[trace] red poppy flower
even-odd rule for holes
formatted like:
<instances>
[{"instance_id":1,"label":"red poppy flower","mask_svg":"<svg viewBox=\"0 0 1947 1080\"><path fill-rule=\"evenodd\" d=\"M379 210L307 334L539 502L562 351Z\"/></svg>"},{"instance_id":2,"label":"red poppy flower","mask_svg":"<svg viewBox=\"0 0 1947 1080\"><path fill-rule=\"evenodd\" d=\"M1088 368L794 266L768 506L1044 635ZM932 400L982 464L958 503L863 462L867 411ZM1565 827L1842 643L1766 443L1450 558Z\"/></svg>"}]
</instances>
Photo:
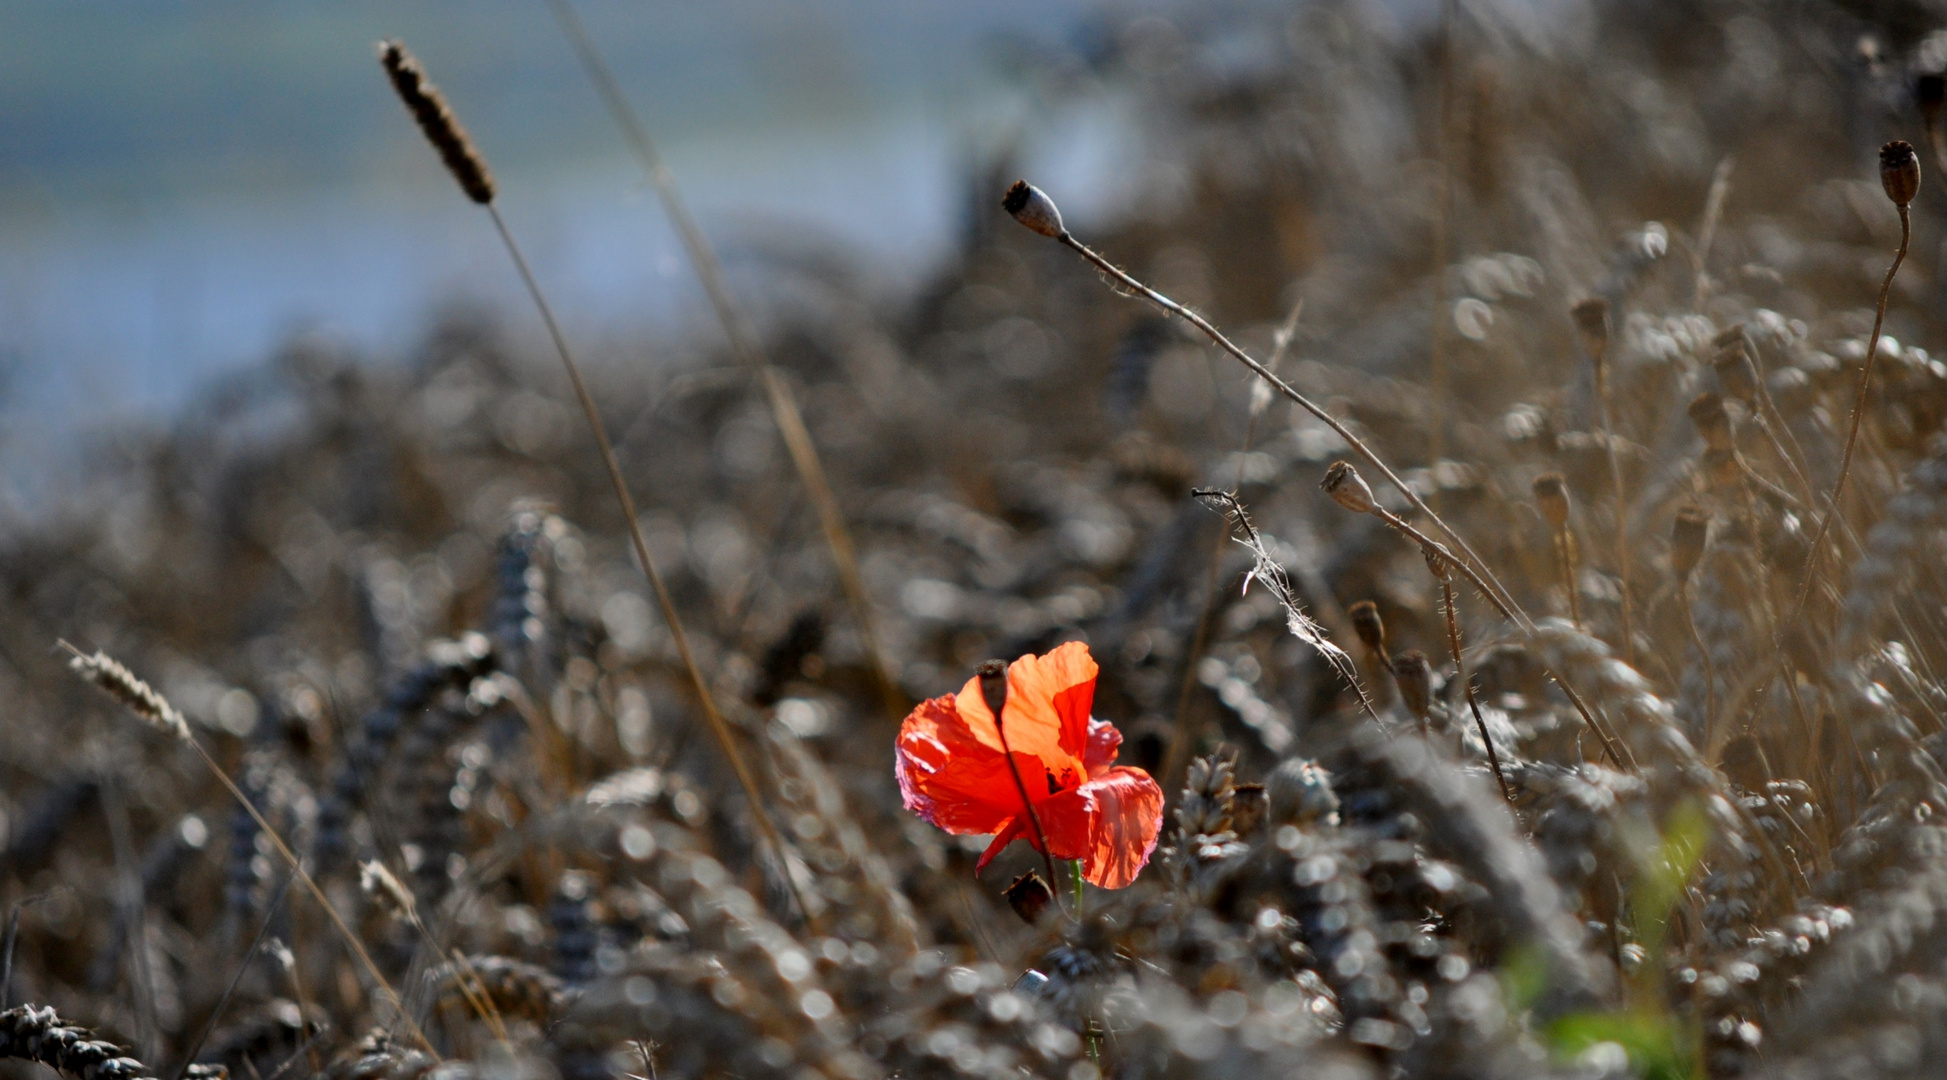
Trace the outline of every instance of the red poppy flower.
<instances>
[{"instance_id":1,"label":"red poppy flower","mask_svg":"<svg viewBox=\"0 0 1947 1080\"><path fill-rule=\"evenodd\" d=\"M1108 889L1129 886L1148 860L1158 840L1163 806L1161 787L1142 769L1112 766L1122 737L1113 725L1089 718L1098 670L1084 643L1070 642L1041 657L1024 656L1009 666L1003 720L1008 748L1053 857L1081 860L1086 881ZM979 861L976 872L1016 838L1040 847L1002 747L1001 734L975 677L958 694L923 701L904 721L896 745L896 774L906 808L948 832L960 835L997 834Z\"/></svg>"}]
</instances>

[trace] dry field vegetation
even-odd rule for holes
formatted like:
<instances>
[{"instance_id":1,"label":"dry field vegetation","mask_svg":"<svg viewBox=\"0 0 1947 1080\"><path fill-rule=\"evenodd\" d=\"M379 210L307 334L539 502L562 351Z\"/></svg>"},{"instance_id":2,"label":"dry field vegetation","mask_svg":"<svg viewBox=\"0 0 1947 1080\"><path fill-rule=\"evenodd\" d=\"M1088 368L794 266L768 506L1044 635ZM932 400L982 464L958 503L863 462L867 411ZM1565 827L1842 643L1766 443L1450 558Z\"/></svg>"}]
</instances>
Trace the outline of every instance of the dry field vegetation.
<instances>
[{"instance_id":1,"label":"dry field vegetation","mask_svg":"<svg viewBox=\"0 0 1947 1080\"><path fill-rule=\"evenodd\" d=\"M1462 1L1406 29L1367 3L1315 0L1276 15L1109 19L1087 56L1020 48L1008 62L1044 95L1124 94L1146 126L1137 202L1117 221L1069 238L1004 159L974 170L962 250L908 295L880 303L842 257L760 244L729 291L703 245L696 260L730 333L563 375L579 326L542 352L535 307L447 318L396 368L300 339L256 372L214 388L172 431L102 443L87 487L0 543L0 916L6 919L0 1074L56 1067L86 1080L527 1078L1890 1076L1947 1074L1947 379L1939 110L1947 15L1922 2L1612 0L1534 22L1523 5ZM903 807L893 748L908 709L971 680L980 661L1042 653L1083 640L1101 668L1092 708L1167 796L1156 849L1127 888L1079 888L1024 841L975 874L986 837L950 835ZM470 198L515 208L400 52L386 66ZM621 510L582 404L604 423L639 526ZM652 165L655 150L613 96L621 137Z\"/></svg>"}]
</instances>

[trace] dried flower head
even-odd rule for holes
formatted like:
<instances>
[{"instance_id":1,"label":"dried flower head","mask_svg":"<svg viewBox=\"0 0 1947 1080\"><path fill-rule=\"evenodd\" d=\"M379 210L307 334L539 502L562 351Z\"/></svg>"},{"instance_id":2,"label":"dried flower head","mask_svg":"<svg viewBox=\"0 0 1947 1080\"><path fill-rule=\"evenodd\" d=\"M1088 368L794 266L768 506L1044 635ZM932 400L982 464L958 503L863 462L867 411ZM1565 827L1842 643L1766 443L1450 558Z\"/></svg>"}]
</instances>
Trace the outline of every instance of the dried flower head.
<instances>
[{"instance_id":1,"label":"dried flower head","mask_svg":"<svg viewBox=\"0 0 1947 1080\"><path fill-rule=\"evenodd\" d=\"M1030 871L1015 878L1002 893L1009 905L1024 922L1031 926L1036 924L1053 903L1053 895L1050 887L1037 872Z\"/></svg>"},{"instance_id":2,"label":"dried flower head","mask_svg":"<svg viewBox=\"0 0 1947 1080\"><path fill-rule=\"evenodd\" d=\"M1582 346L1592 359L1600 364L1606 355L1610 330L1610 305L1607 299L1599 296L1591 296L1576 302L1570 310Z\"/></svg>"},{"instance_id":3,"label":"dried flower head","mask_svg":"<svg viewBox=\"0 0 1947 1080\"><path fill-rule=\"evenodd\" d=\"M1400 693L1403 704L1418 720L1427 720L1432 700L1431 679L1431 665L1426 655L1421 650L1406 650L1392 657L1392 672Z\"/></svg>"},{"instance_id":4,"label":"dried flower head","mask_svg":"<svg viewBox=\"0 0 1947 1080\"><path fill-rule=\"evenodd\" d=\"M1017 180L1004 195L1001 207L1020 223L1036 233L1051 238L1059 238L1066 233L1059 210L1050 198L1039 189L1023 180Z\"/></svg>"},{"instance_id":5,"label":"dried flower head","mask_svg":"<svg viewBox=\"0 0 1947 1080\"><path fill-rule=\"evenodd\" d=\"M63 641L61 645L73 654L69 662L70 669L121 703L138 718L159 731L185 741L191 740L192 735L185 718L166 698L132 673L128 668L99 650L91 656L82 654Z\"/></svg>"},{"instance_id":6,"label":"dried flower head","mask_svg":"<svg viewBox=\"0 0 1947 1080\"><path fill-rule=\"evenodd\" d=\"M1680 581L1687 580L1701 560L1707 541L1710 517L1707 511L1695 505L1687 505L1677 511L1672 527L1670 557L1673 571Z\"/></svg>"},{"instance_id":7,"label":"dried flower head","mask_svg":"<svg viewBox=\"0 0 1947 1080\"><path fill-rule=\"evenodd\" d=\"M495 185L488 167L437 88L428 80L417 58L398 40L385 40L378 45L380 60L396 92L467 196L478 204L489 204L495 196Z\"/></svg>"},{"instance_id":8,"label":"dried flower head","mask_svg":"<svg viewBox=\"0 0 1947 1080\"><path fill-rule=\"evenodd\" d=\"M1743 337L1733 339L1717 352L1712 363L1724 394L1747 404L1755 402L1758 396L1759 388L1755 368L1750 358Z\"/></svg>"},{"instance_id":9,"label":"dried flower head","mask_svg":"<svg viewBox=\"0 0 1947 1080\"><path fill-rule=\"evenodd\" d=\"M1319 486L1341 506L1354 513L1374 513L1378 507L1374 494L1353 465L1343 460L1336 460L1329 465Z\"/></svg>"},{"instance_id":10,"label":"dried flower head","mask_svg":"<svg viewBox=\"0 0 1947 1080\"><path fill-rule=\"evenodd\" d=\"M1569 497L1565 478L1559 473L1551 472L1538 475L1532 483L1532 491L1539 509L1554 531L1558 533L1567 528L1570 514Z\"/></svg>"},{"instance_id":11,"label":"dried flower head","mask_svg":"<svg viewBox=\"0 0 1947 1080\"><path fill-rule=\"evenodd\" d=\"M408 919L413 918L416 912L416 904L412 894L384 864L376 859L360 864L360 887L363 892L392 913Z\"/></svg>"},{"instance_id":12,"label":"dried flower head","mask_svg":"<svg viewBox=\"0 0 1947 1080\"><path fill-rule=\"evenodd\" d=\"M1005 668L1005 738L989 702L988 679L977 674L955 695L923 701L904 721L896 742L895 771L905 807L951 834L995 836L976 866L976 873L1016 838L1041 846L1034 824L1044 831L1049 857L1082 860L1085 879L1103 888L1120 888L1132 883L1153 852L1160 829L1163 801L1160 786L1144 770L1113 765L1122 736L1112 724L1090 718L1098 668L1084 644L1072 641L1040 657L1024 656Z\"/></svg>"},{"instance_id":13,"label":"dried flower head","mask_svg":"<svg viewBox=\"0 0 1947 1080\"><path fill-rule=\"evenodd\" d=\"M1369 653L1385 661L1388 656L1386 644L1386 630L1383 618L1372 600L1361 600L1351 605L1347 610L1347 615L1357 636Z\"/></svg>"},{"instance_id":14,"label":"dried flower head","mask_svg":"<svg viewBox=\"0 0 1947 1080\"><path fill-rule=\"evenodd\" d=\"M1895 140L1884 145L1880 151L1880 176L1887 197L1899 207L1909 206L1917 194L1922 179L1918 156L1911 144L1902 140Z\"/></svg>"},{"instance_id":15,"label":"dried flower head","mask_svg":"<svg viewBox=\"0 0 1947 1080\"><path fill-rule=\"evenodd\" d=\"M1733 448L1734 442L1728 414L1725 408L1722 396L1713 391L1705 391L1694 398L1687 407L1687 413L1708 448L1713 451L1728 451Z\"/></svg>"}]
</instances>

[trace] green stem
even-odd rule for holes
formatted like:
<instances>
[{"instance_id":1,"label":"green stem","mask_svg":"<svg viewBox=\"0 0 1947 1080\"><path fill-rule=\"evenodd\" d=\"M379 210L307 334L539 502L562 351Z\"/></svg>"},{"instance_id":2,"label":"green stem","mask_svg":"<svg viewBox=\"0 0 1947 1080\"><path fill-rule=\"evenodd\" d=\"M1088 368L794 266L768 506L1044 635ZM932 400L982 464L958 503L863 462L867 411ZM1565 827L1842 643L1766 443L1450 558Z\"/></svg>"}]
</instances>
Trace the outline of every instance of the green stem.
<instances>
[{"instance_id":1,"label":"green stem","mask_svg":"<svg viewBox=\"0 0 1947 1080\"><path fill-rule=\"evenodd\" d=\"M1084 898L1084 878L1081 860L1072 860L1067 862L1070 874L1075 915L1079 917L1082 910Z\"/></svg>"}]
</instances>

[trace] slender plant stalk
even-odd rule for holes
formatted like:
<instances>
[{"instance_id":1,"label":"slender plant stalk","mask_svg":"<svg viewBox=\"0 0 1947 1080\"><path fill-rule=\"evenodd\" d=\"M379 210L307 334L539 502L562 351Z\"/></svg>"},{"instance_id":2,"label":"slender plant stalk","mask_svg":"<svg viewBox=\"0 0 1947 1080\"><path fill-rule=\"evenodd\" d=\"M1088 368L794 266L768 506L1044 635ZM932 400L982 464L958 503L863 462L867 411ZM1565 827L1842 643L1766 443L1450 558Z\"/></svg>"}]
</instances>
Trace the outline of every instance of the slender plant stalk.
<instances>
[{"instance_id":1,"label":"slender plant stalk","mask_svg":"<svg viewBox=\"0 0 1947 1080\"><path fill-rule=\"evenodd\" d=\"M894 718L905 714L907 702L888 668L858 563L856 549L818 453L787 382L770 362L737 306L723 278L720 264L638 114L632 109L596 43L568 0L550 0L550 9L573 47L580 63L650 181L685 248L691 264L723 328L734 355L743 366L756 375L799 477L814 505L886 708Z\"/></svg>"},{"instance_id":2,"label":"slender plant stalk","mask_svg":"<svg viewBox=\"0 0 1947 1080\"><path fill-rule=\"evenodd\" d=\"M1624 658L1631 666L1635 666L1633 625L1630 589L1628 529L1628 508L1612 422L1611 394L1607 371L1606 357L1598 357L1594 365L1599 416L1613 491L1616 534L1616 552L1620 606L1620 618ZM1574 591L1571 587L1571 602L1575 604Z\"/></svg>"},{"instance_id":3,"label":"slender plant stalk","mask_svg":"<svg viewBox=\"0 0 1947 1080\"><path fill-rule=\"evenodd\" d=\"M1439 576L1450 647L1455 667L1455 678L1460 682L1498 784L1505 800L1512 803L1512 796L1498 759L1498 754L1478 705L1476 693L1464 666L1461 638L1458 625L1455 594L1450 582L1445 576Z\"/></svg>"},{"instance_id":4,"label":"slender plant stalk","mask_svg":"<svg viewBox=\"0 0 1947 1080\"><path fill-rule=\"evenodd\" d=\"M1694 646L1698 651L1703 667L1706 680L1706 728L1714 722L1717 712L1716 693L1716 678L1713 659L1696 625L1690 599L1687 577L1678 583L1678 601ZM1703 734L1706 745L1711 733L1707 730Z\"/></svg>"},{"instance_id":5,"label":"slender plant stalk","mask_svg":"<svg viewBox=\"0 0 1947 1080\"><path fill-rule=\"evenodd\" d=\"M226 988L213 1009L196 1039L184 1053L173 1080L182 1080L221 1018L230 1000L267 937L278 912L296 879L296 874L287 874L267 908L263 921L249 948L244 955Z\"/></svg>"},{"instance_id":6,"label":"slender plant stalk","mask_svg":"<svg viewBox=\"0 0 1947 1080\"><path fill-rule=\"evenodd\" d=\"M1794 621L1803 614L1818 571L1822 542L1840 508L1840 501L1848 477L1867 401L1891 285L1908 252L1911 232L1910 210L1906 203L1897 203L1901 228L1901 239L1896 254L1886 274L1878 295L1874 322L1855 395L1847 438L1844 447L1839 471L1819 525L1812 538L1805 576L1794 610Z\"/></svg>"},{"instance_id":7,"label":"slender plant stalk","mask_svg":"<svg viewBox=\"0 0 1947 1080\"><path fill-rule=\"evenodd\" d=\"M1173 736L1163 764L1161 779L1166 796L1180 787L1182 770L1186 768L1190 738L1189 706L1195 683L1196 665L1208 640L1210 625L1218 605L1218 579L1224 551L1230 539L1230 530L1224 527L1217 535L1206 577L1206 598L1189 649L1184 658L1173 721ZM1273 351L1265 366L1274 373L1288 350L1305 306L1301 297L1274 336ZM1241 493L1248 456L1254 443L1259 411L1254 407L1249 411L1234 488Z\"/></svg>"},{"instance_id":8,"label":"slender plant stalk","mask_svg":"<svg viewBox=\"0 0 1947 1080\"><path fill-rule=\"evenodd\" d=\"M1534 625L1471 546L1375 453L1368 444L1328 411L1287 384L1262 363L1240 348L1201 316L1136 279L1075 238L1064 228L1053 236L1122 287L1167 312L1185 320L1223 350L1265 380L1272 388L1329 426L1363 460L1381 473L1403 496L1467 557L1469 578L1490 595L1503 615L1532 631Z\"/></svg>"},{"instance_id":9,"label":"slender plant stalk","mask_svg":"<svg viewBox=\"0 0 1947 1080\"><path fill-rule=\"evenodd\" d=\"M1060 880L1055 871L1055 865L1045 832L1031 800L1008 741L1003 720L1007 695L1007 665L1001 660L990 660L982 663L977 670L982 685L983 697L993 717L1009 773L1020 797L1046 868L1051 886Z\"/></svg>"},{"instance_id":10,"label":"slender plant stalk","mask_svg":"<svg viewBox=\"0 0 1947 1080\"><path fill-rule=\"evenodd\" d=\"M786 848L765 803L755 777L720 710L697 661L683 623L641 531L637 510L597 407L547 301L495 203L486 202L485 207L549 333L599 449L613 490L621 507L634 551L651 587L716 741L731 765L757 823L779 861L779 871L808 923L816 919L791 875Z\"/></svg>"},{"instance_id":11,"label":"slender plant stalk","mask_svg":"<svg viewBox=\"0 0 1947 1080\"><path fill-rule=\"evenodd\" d=\"M1555 532L1554 541L1558 565L1569 604L1573 623L1579 631L1583 627L1575 576L1574 542L1570 533L1564 528Z\"/></svg>"},{"instance_id":12,"label":"slender plant stalk","mask_svg":"<svg viewBox=\"0 0 1947 1080\"><path fill-rule=\"evenodd\" d=\"M149 963L146 912L147 905L140 873L135 864L128 810L120 776L111 771L101 785L101 801L108 824L117 872L119 919L123 922L129 968L130 987L138 1022L141 1057L152 1058L159 1050L160 1033L155 1014L155 984Z\"/></svg>"}]
</instances>

